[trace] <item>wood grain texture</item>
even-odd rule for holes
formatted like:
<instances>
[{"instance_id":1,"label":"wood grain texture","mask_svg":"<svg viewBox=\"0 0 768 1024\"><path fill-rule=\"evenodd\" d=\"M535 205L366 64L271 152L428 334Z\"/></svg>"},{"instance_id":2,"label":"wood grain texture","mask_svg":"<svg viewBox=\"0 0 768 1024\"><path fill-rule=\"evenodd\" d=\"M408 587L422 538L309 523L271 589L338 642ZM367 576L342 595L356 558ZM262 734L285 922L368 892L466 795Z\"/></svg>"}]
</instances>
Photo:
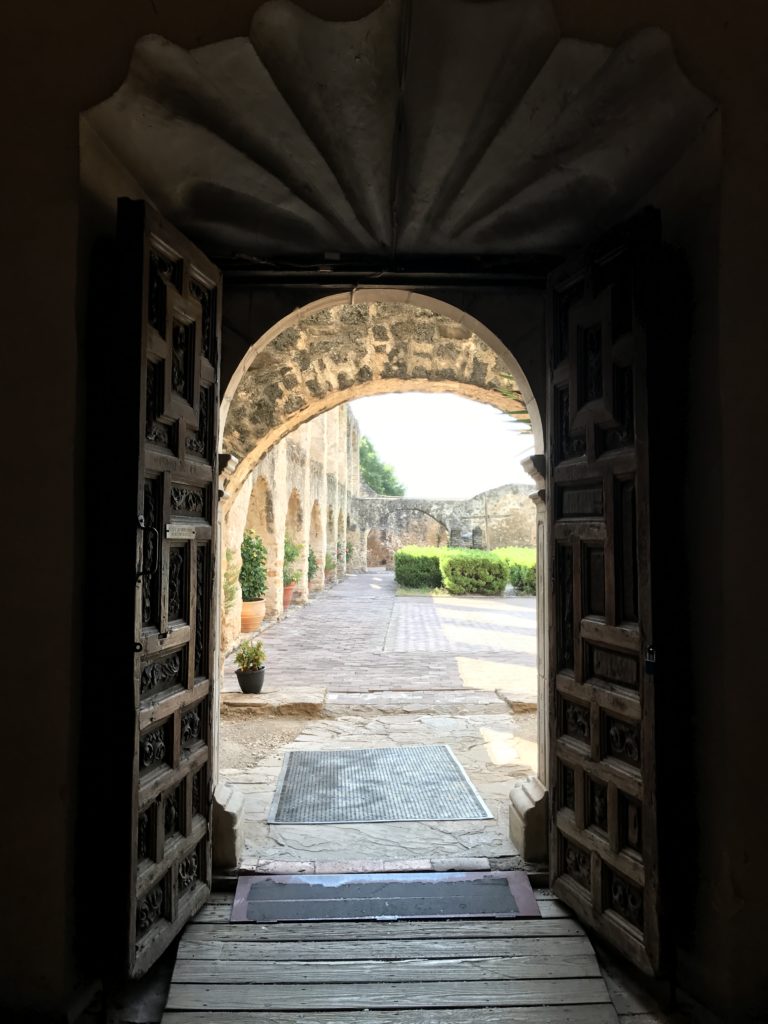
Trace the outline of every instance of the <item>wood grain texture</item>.
<instances>
[{"instance_id":1,"label":"wood grain texture","mask_svg":"<svg viewBox=\"0 0 768 1024\"><path fill-rule=\"evenodd\" d=\"M326 961L309 962L229 961L179 961L173 974L174 984L256 984L260 985L314 983L363 984L388 982L493 981L601 977L594 955L552 957L531 956L423 959Z\"/></svg>"},{"instance_id":2,"label":"wood grain texture","mask_svg":"<svg viewBox=\"0 0 768 1024\"><path fill-rule=\"evenodd\" d=\"M225 943L218 940L197 940L185 934L178 949L177 960L282 961L384 960L398 960L404 957L415 958L509 957L564 957L593 954L588 938L579 936L534 938L469 938L390 940L362 940L351 943L341 942L272 942L264 940Z\"/></svg>"},{"instance_id":3,"label":"wood grain texture","mask_svg":"<svg viewBox=\"0 0 768 1024\"><path fill-rule=\"evenodd\" d=\"M482 1024L617 1024L618 1019L611 1005L605 1003L563 1006L501 1007L484 1007L482 1015ZM357 1024L360 1020L359 1010L315 1011L309 1010L296 1013L261 1011L256 1015L249 1011L207 1011L204 1017L205 1024ZM437 1024L479 1024L477 1009L442 1008L437 1016L429 1009L398 1010L381 1012L365 1011L364 1024ZM162 1024L202 1024L202 1016L198 1011L167 1011ZM650 1024L644 1020L637 1024Z\"/></svg>"},{"instance_id":4,"label":"wood grain texture","mask_svg":"<svg viewBox=\"0 0 768 1024\"><path fill-rule=\"evenodd\" d=\"M291 923L262 925L253 923L232 924L224 923L198 923L199 915L184 933L186 938L227 942L253 941L264 937L272 941L355 941L386 937L400 941L423 938L446 938L446 921L352 922L314 922L310 924ZM451 921L449 935L460 938L583 936L585 932L578 922L570 918L536 919L461 921Z\"/></svg>"},{"instance_id":5,"label":"wood grain texture","mask_svg":"<svg viewBox=\"0 0 768 1024\"><path fill-rule=\"evenodd\" d=\"M181 941L163 1024L304 1024L356 1024L364 1017L366 1024L464 1024L566 1024L619 1024L591 944L578 923L569 917L507 920L317 922L231 925L226 919L233 898L228 894L211 901L186 930ZM549 892L540 902L561 913L562 904ZM198 922L215 911L223 920Z\"/></svg>"},{"instance_id":6,"label":"wood grain texture","mask_svg":"<svg viewBox=\"0 0 768 1024\"><path fill-rule=\"evenodd\" d=\"M172 984L166 1009L231 1010L265 1010L378 1009L464 1007L546 1006L611 1003L602 978L589 979L558 979L468 982L345 984Z\"/></svg>"},{"instance_id":7,"label":"wood grain texture","mask_svg":"<svg viewBox=\"0 0 768 1024\"><path fill-rule=\"evenodd\" d=\"M647 349L655 343L647 333L647 296L652 294L662 255L660 223L655 215L640 215L555 271L549 278L547 310L548 384L547 506L550 565L549 731L550 763L550 884L583 921L648 974L657 971L660 962L656 814L653 618L651 604L651 546L649 504Z\"/></svg>"}]
</instances>

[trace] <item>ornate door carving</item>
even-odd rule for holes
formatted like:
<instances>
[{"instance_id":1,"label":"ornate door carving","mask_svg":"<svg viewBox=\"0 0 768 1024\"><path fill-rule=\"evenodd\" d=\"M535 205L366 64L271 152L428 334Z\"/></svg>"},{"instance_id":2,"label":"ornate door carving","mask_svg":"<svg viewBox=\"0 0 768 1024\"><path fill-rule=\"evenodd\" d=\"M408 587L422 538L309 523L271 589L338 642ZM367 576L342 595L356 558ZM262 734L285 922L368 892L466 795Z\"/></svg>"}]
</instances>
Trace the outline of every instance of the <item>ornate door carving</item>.
<instances>
[{"instance_id":1,"label":"ornate door carving","mask_svg":"<svg viewBox=\"0 0 768 1024\"><path fill-rule=\"evenodd\" d=\"M214 566L217 489L216 460L220 334L220 273L201 253L142 202L119 201L123 334L127 351L141 358L136 521L136 577L134 619L132 826L130 917L128 942L130 974L142 975L204 902L210 891L211 748L215 617Z\"/></svg>"},{"instance_id":2,"label":"ornate door carving","mask_svg":"<svg viewBox=\"0 0 768 1024\"><path fill-rule=\"evenodd\" d=\"M656 971L659 960L654 701L650 563L646 371L646 336L639 316L650 251L656 243L648 239L610 243L554 273L549 288L548 494L551 564L550 694L551 820L550 869L553 889L587 923L647 972Z\"/></svg>"}]
</instances>

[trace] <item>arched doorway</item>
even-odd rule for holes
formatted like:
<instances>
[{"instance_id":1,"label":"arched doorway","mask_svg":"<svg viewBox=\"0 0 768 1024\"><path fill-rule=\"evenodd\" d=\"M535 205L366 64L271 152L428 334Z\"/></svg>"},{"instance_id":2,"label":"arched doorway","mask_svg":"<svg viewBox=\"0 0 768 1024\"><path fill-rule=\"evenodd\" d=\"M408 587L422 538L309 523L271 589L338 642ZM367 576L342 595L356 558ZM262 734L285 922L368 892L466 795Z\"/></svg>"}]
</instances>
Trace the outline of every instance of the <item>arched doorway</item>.
<instances>
[{"instance_id":1,"label":"arched doorway","mask_svg":"<svg viewBox=\"0 0 768 1024\"><path fill-rule=\"evenodd\" d=\"M222 404L220 441L223 451L238 458L236 469L228 478L224 509L263 457L297 429L310 425L310 454L334 469L325 488L312 503L321 524L313 535L324 542L322 567L327 584L343 577L346 560L346 482L339 476L350 444L339 423L325 424L322 417L351 399L393 391L449 392L491 405L530 427L536 453L543 452L544 430L537 402L520 362L494 332L463 309L428 294L388 289L357 288L353 293L330 295L293 311L255 341L232 374ZM385 522L361 524L358 547L359 566L392 565L393 535ZM443 523L424 514L422 537L439 546L451 541L453 523ZM539 777L546 782L548 770L546 716L539 716ZM541 647L538 660L538 697L544 707L548 653ZM544 506L540 503L537 513L541 528L536 531L539 564L546 564ZM547 589L540 586L537 607L539 637L546 636ZM466 547L460 529L454 543Z\"/></svg>"},{"instance_id":2,"label":"arched doorway","mask_svg":"<svg viewBox=\"0 0 768 1024\"><path fill-rule=\"evenodd\" d=\"M541 188L549 195L557 197L560 193L558 187L563 182L559 176L564 161L555 158L556 170L544 179L542 187L537 178L537 188L530 189L533 201L518 202L520 196L529 192L530 180L526 174L522 174L516 191L511 195L502 192L492 174L490 181L480 176L481 185L486 186L478 191L469 190L469 194L460 187L463 176L466 177L467 168L462 169L453 163L449 168L444 162L434 160L433 153L433 161L421 161L422 165L431 165L433 169L438 168L441 185L435 189L429 183L421 182L422 192L417 191L421 198L421 215L416 217L403 234L404 245L413 244L415 240L427 237L436 244L427 246L427 251L438 251L435 240L426 230L426 224L442 222L442 218L436 215L439 210L450 210L451 215L448 219L455 229L454 238L472 238L481 249L501 242L502 251L507 251L510 237L516 238L518 246L532 237L557 247L568 243L567 239L585 227L575 217L571 219L562 216L562 205L557 202L548 203L551 220L539 234L532 224L538 221L541 208ZM659 152L663 153L663 160L670 161L685 143L685 139L689 137L680 127L690 128L691 124L697 123L702 111L701 99L687 88L687 83L673 77L673 85L677 87L677 91L670 86L670 90L681 102L676 108L677 118L661 118L647 117L643 123L646 128L649 121L652 128L658 129L658 120L662 121L662 129L651 134L657 144L655 149L651 146L642 146L643 153L649 152L654 154L650 161L658 168ZM616 209L614 202L632 202L632 196L638 198L653 172L646 166L641 167L639 177L644 184L638 185L632 174L637 170L631 157L621 165L624 177L620 174L613 176L625 182L622 199L622 189L613 189L609 186L602 195L603 201L607 193L610 201L597 204L605 215L611 216L611 211ZM226 186L216 185L211 189L207 180L199 189L196 182L183 199L192 199L188 209L193 213L192 222L208 219L211 203L211 196L217 194L217 188L222 188L226 194ZM609 71L615 73L615 67L635 66L650 55L664 54L664 41L655 36L646 35L638 45L625 56L629 59L615 61ZM387 232L378 230L387 223L396 223L396 217L380 217L385 206L374 210L364 201L366 209L363 219L369 228L373 228L374 235L378 240ZM536 21L536 28L531 37L544 47L543 39L547 41L547 46L556 41L558 35L556 23L552 17L545 17L543 22ZM298 231L304 244L310 238L325 237L322 228L322 218L316 219L312 214L306 220L306 210L295 219L303 224L304 232ZM604 51L595 48L589 53L580 49L583 56L594 60L594 66L587 60L585 74L587 81L598 71L607 55ZM358 179L353 176L350 194L358 201L371 199L376 190L372 189L369 197L361 196L354 187L354 181ZM566 127L570 127L567 138L577 138L581 144L581 132L573 130L573 120L566 118ZM115 104L120 115L127 110L130 116L131 103L122 98ZM123 136L130 139L131 133L118 131L114 136L115 145L120 153ZM632 153L632 146L622 146L622 137L618 132L619 138L613 142L618 152ZM492 125L485 124L485 130L478 133L486 144L493 136ZM167 201L162 182L154 181L156 188L147 190L163 197L163 202ZM153 43L149 42L145 49L144 57L152 64ZM170 178L174 183L174 195L183 195L183 190L175 189L180 177L171 174ZM561 151L556 141L563 145L562 138L555 133L556 143L552 152L558 155ZM106 123L100 123L106 137L110 136L110 125L108 117ZM269 37L269 15L266 15L266 22L260 21L261 26L266 24L265 36ZM675 72L674 61L664 63L665 70ZM398 189L386 189L380 194L397 195ZM142 180L141 167L136 169L136 180ZM452 200L461 195L461 201L454 208ZM582 180L583 169L575 174L576 180ZM610 72L605 77L609 83L615 80ZM506 122L504 117L499 117L496 127ZM234 220L235 231L241 219L239 215ZM186 89L179 89L176 94L186 96ZM346 221L346 210L340 219L342 223ZM428 186L429 195L423 193L423 188ZM302 192L300 184L292 181L295 186ZM144 91L140 88L135 91L141 96ZM626 185L627 176L631 181L631 187ZM594 204L583 204L593 210ZM569 189L563 189L561 194L566 195ZM617 90L617 95L625 95L621 90ZM99 119L98 113L94 119L98 125ZM151 118L146 120L151 129ZM342 198L349 200L349 196L344 194ZM312 226L313 231L306 228L308 224ZM477 152L483 148L478 143ZM599 223L599 217L594 223L593 227ZM233 224L229 224L226 228L232 229ZM306 198L307 193L304 187L303 193ZM432 211L428 217L425 211ZM541 155L537 151L536 160ZM467 124L472 124L471 117ZM361 237L358 232L358 243ZM264 205L270 206L265 200ZM204 104L205 109L211 109ZM275 234L281 234L278 229ZM200 56L204 61L205 55ZM467 233L466 228L472 229Z\"/></svg>"},{"instance_id":3,"label":"arched doorway","mask_svg":"<svg viewBox=\"0 0 768 1024\"><path fill-rule=\"evenodd\" d=\"M287 550L299 549L297 556L288 566L285 562L285 543L281 565L281 573L289 574L282 577L283 582L291 574L298 574L298 579L294 593L294 599L300 600L306 595L307 579L305 529L301 500L297 489L293 489L288 500L284 531L284 540L294 547Z\"/></svg>"},{"instance_id":4,"label":"arched doorway","mask_svg":"<svg viewBox=\"0 0 768 1024\"><path fill-rule=\"evenodd\" d=\"M323 519L321 514L319 501L315 500L311 509L309 543L314 556L315 569L309 582L310 591L319 591L323 589L324 579L325 538L323 530Z\"/></svg>"}]
</instances>

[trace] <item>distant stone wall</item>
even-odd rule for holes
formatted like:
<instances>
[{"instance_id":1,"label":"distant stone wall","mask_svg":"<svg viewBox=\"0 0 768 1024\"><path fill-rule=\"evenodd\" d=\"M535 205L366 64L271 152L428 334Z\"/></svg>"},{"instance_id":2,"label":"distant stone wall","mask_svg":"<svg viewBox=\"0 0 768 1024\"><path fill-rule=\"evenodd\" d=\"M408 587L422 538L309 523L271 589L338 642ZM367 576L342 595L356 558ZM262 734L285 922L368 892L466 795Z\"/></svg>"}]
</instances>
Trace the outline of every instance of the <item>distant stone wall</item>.
<instances>
[{"instance_id":1,"label":"distant stone wall","mask_svg":"<svg viewBox=\"0 0 768 1024\"><path fill-rule=\"evenodd\" d=\"M239 584L240 548L245 530L255 530L267 549L266 616L273 620L283 616L283 550L286 536L302 547L302 555L294 567L301 575L292 599L295 604L305 603L311 594L341 579L346 572L362 572L369 566L393 567L394 551L405 545L492 547L535 544L535 509L528 496L532 488L515 484L497 488L464 501L438 501L377 496L360 479L359 454L360 428L346 404L315 417L272 446L245 477L225 474L222 483L227 493L223 519L222 652L228 652L239 641L242 598ZM310 582L307 571L307 556L311 547L320 569ZM325 572L326 556L333 558L333 570Z\"/></svg>"},{"instance_id":2,"label":"distant stone wall","mask_svg":"<svg viewBox=\"0 0 768 1024\"><path fill-rule=\"evenodd\" d=\"M350 564L356 568L363 568L367 565L392 565L395 550L406 545L454 546L486 549L509 546L536 546L536 510L530 498L533 485L508 484L485 492L463 501L371 496L368 488L365 495L353 496L349 504L349 522L355 525L358 535L358 550L352 553Z\"/></svg>"}]
</instances>

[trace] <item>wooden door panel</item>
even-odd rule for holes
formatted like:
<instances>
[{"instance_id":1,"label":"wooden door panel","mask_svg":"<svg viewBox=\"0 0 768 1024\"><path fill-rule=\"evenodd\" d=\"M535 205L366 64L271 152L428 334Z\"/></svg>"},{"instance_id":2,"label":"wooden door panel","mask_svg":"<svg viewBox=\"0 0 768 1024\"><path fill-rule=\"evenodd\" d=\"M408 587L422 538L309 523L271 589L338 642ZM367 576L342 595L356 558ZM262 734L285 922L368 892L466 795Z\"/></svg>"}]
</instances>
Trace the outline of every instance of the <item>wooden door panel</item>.
<instances>
[{"instance_id":1,"label":"wooden door panel","mask_svg":"<svg viewBox=\"0 0 768 1024\"><path fill-rule=\"evenodd\" d=\"M215 609L214 564L217 489L215 439L217 435L220 274L204 256L143 203L124 200L119 204L119 236L122 260L124 350L140 359L139 465L137 495L136 588L134 642L134 739L131 810L132 834L128 953L128 972L139 976L149 967L207 898L211 879L210 829L212 701Z\"/></svg>"},{"instance_id":2,"label":"wooden door panel","mask_svg":"<svg viewBox=\"0 0 768 1024\"><path fill-rule=\"evenodd\" d=\"M554 273L549 284L548 502L551 549L552 618L550 660L552 818L550 859L553 888L581 917L646 971L656 971L659 961L653 679L648 670L652 646L645 337L639 313L639 296L649 251L659 240L652 236L616 239Z\"/></svg>"}]
</instances>

